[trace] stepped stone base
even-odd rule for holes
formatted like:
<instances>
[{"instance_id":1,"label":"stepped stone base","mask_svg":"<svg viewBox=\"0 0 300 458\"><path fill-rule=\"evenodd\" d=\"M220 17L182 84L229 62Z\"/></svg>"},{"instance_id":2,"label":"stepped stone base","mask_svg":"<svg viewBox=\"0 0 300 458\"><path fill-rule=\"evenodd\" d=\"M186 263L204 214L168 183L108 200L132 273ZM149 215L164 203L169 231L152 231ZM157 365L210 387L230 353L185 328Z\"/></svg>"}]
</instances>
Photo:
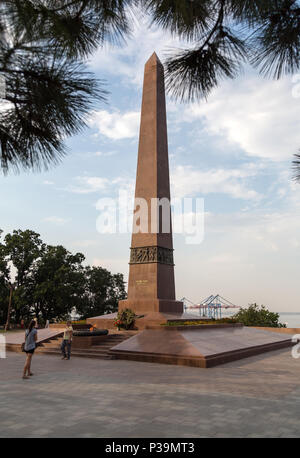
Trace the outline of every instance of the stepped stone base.
<instances>
[{"instance_id":1,"label":"stepped stone base","mask_svg":"<svg viewBox=\"0 0 300 458\"><path fill-rule=\"evenodd\" d=\"M247 357L293 345L290 337L272 332L239 326L228 326L210 329L210 326L199 327L191 326L186 329L173 327L158 329L145 329L144 331L111 349L111 354L118 359L123 359L147 362L192 366L203 368L207 368Z\"/></svg>"},{"instance_id":2,"label":"stepped stone base","mask_svg":"<svg viewBox=\"0 0 300 458\"><path fill-rule=\"evenodd\" d=\"M74 336L72 346L71 357L80 357L100 359L115 359L115 357L110 354L110 349L136 333L132 332L127 332L125 333L115 333L104 336L80 337ZM60 338L43 344L43 345L37 348L37 353L41 353L58 357L61 357L61 346L62 338ZM98 339L90 346L89 339Z\"/></svg>"},{"instance_id":3,"label":"stepped stone base","mask_svg":"<svg viewBox=\"0 0 300 458\"><path fill-rule=\"evenodd\" d=\"M107 340L107 336L105 335L101 335L103 336L83 336L85 337L78 336L74 336L72 342L72 348L88 348L94 346L92 345L97 345L103 343Z\"/></svg>"},{"instance_id":4,"label":"stepped stone base","mask_svg":"<svg viewBox=\"0 0 300 458\"><path fill-rule=\"evenodd\" d=\"M74 336L72 346L71 357L81 357L101 359L115 359L113 355L110 354L110 349L125 340L136 334L134 331L128 331L124 332L117 332L104 336L78 337ZM50 355L60 358L61 356L62 331L60 329L55 332L42 332L38 341L39 345L36 349L36 353ZM18 342L6 344L6 351L21 352L21 340ZM93 345L90 346L90 339L97 339L93 341ZM13 340L11 336L11 341Z\"/></svg>"}]
</instances>

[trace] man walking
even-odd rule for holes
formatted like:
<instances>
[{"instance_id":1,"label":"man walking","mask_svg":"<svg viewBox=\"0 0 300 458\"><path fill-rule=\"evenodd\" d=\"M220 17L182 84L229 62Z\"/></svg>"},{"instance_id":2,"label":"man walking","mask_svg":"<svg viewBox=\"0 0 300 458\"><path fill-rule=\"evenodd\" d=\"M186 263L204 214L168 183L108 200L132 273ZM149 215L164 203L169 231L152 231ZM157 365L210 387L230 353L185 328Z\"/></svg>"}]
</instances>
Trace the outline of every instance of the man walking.
<instances>
[{"instance_id":1,"label":"man walking","mask_svg":"<svg viewBox=\"0 0 300 458\"><path fill-rule=\"evenodd\" d=\"M63 355L62 359L65 360L65 359L70 360L71 350L71 346L73 333L73 329L70 321L68 321L65 328L64 333L63 339L61 347L62 355ZM67 356L66 353L66 346L67 348Z\"/></svg>"}]
</instances>

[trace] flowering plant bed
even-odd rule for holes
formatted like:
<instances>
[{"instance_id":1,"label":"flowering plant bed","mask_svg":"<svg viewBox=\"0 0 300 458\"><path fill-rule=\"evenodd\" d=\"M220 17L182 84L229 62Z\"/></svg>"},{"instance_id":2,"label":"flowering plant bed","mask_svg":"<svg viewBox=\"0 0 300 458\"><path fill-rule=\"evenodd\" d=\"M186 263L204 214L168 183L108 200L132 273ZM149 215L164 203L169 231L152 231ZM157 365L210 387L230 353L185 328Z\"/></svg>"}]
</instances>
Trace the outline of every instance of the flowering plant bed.
<instances>
[{"instance_id":1,"label":"flowering plant bed","mask_svg":"<svg viewBox=\"0 0 300 458\"><path fill-rule=\"evenodd\" d=\"M119 328L124 328L126 330L132 329L134 326L135 320L137 316L134 311L128 308L125 309L118 312L117 318L114 322L114 326L118 328L119 331L121 329Z\"/></svg>"},{"instance_id":2,"label":"flowering plant bed","mask_svg":"<svg viewBox=\"0 0 300 458\"><path fill-rule=\"evenodd\" d=\"M113 324L114 326L118 328L118 330L120 330L122 326L123 328L124 326L123 322L119 319L118 319L114 321Z\"/></svg>"},{"instance_id":3,"label":"flowering plant bed","mask_svg":"<svg viewBox=\"0 0 300 458\"><path fill-rule=\"evenodd\" d=\"M243 326L235 320L230 318L223 318L225 319L213 320L214 319L208 320L199 320L187 321L189 320L181 321L167 321L167 323L163 323L160 325L168 329L175 329L179 330L192 329L210 329L214 328L233 327L237 326L238 327Z\"/></svg>"},{"instance_id":4,"label":"flowering plant bed","mask_svg":"<svg viewBox=\"0 0 300 458\"><path fill-rule=\"evenodd\" d=\"M86 324L86 320L70 320L72 325L84 325ZM58 323L52 323L55 324L67 324L67 321L61 321Z\"/></svg>"},{"instance_id":5,"label":"flowering plant bed","mask_svg":"<svg viewBox=\"0 0 300 458\"><path fill-rule=\"evenodd\" d=\"M214 320L216 319L198 320L194 320L176 321L168 320L167 323L161 325L170 326L185 326L206 325L227 324L234 324L238 323L238 321L234 319L230 318L223 318L225 319L220 319Z\"/></svg>"},{"instance_id":6,"label":"flowering plant bed","mask_svg":"<svg viewBox=\"0 0 300 458\"><path fill-rule=\"evenodd\" d=\"M164 323L158 326L147 326L147 329L161 329L162 327L166 330L178 330L182 331L187 330L202 330L213 329L226 328L243 327L243 324L239 323L212 323L208 324L207 322L204 324L199 324L195 323L185 324L178 322L177 323L167 324L169 323Z\"/></svg>"}]
</instances>

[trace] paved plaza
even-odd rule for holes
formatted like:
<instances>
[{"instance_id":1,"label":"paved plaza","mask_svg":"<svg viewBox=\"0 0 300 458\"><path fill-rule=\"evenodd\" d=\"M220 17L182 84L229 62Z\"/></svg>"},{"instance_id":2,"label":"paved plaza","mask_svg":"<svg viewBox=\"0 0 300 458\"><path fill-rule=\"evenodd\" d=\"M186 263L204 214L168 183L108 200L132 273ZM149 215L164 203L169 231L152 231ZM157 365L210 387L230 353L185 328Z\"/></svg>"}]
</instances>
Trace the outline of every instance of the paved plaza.
<instances>
[{"instance_id":1,"label":"paved plaza","mask_svg":"<svg viewBox=\"0 0 300 458\"><path fill-rule=\"evenodd\" d=\"M97 360L82 358L74 358L69 361L63 361L56 357L45 355L34 355L32 371L36 374L29 380L21 380L24 355L11 352L7 353L7 359L0 360L0 437L104 437L109 438L128 437L158 437L173 438L196 437L300 437L300 359L292 359L289 348L208 369L113 360Z\"/></svg>"}]
</instances>

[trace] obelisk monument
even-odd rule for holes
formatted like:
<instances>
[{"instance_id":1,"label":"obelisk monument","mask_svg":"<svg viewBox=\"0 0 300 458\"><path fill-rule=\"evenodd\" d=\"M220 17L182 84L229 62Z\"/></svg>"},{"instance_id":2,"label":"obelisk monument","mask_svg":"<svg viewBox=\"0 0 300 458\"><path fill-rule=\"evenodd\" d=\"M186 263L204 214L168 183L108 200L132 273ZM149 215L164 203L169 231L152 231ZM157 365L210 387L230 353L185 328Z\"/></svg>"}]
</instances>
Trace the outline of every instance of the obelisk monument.
<instances>
[{"instance_id":1,"label":"obelisk monument","mask_svg":"<svg viewBox=\"0 0 300 458\"><path fill-rule=\"evenodd\" d=\"M154 52L146 64L144 82L135 199L128 290L128 299L119 302L119 310L130 308L140 315L135 322L135 328L138 332L110 349L110 353L114 358L138 361L183 365L206 368L291 345L291 339L272 332L246 327L238 323L206 325L202 324L199 316L187 315L183 314L183 303L175 300L175 292L172 231L160 223L154 232L157 213L152 211L152 201L159 199L170 201L170 193L164 75L163 66ZM86 322L102 329L114 327L117 313L90 318ZM181 326L182 321L193 321L194 325ZM170 321L173 326L160 326ZM170 217L170 206L165 214Z\"/></svg>"},{"instance_id":2,"label":"obelisk monument","mask_svg":"<svg viewBox=\"0 0 300 458\"><path fill-rule=\"evenodd\" d=\"M176 301L175 292L172 229L170 206L170 187L165 90L163 66L155 52L145 64L145 68L138 158L135 195L134 226L132 237L127 300L119 301L119 310L129 308L140 314L157 312L183 314L183 303ZM155 202L169 202L169 207L165 207L164 217L170 224L163 225L162 210L160 208L160 216L157 220L159 204L155 207ZM157 228L153 232L153 227Z\"/></svg>"}]
</instances>

